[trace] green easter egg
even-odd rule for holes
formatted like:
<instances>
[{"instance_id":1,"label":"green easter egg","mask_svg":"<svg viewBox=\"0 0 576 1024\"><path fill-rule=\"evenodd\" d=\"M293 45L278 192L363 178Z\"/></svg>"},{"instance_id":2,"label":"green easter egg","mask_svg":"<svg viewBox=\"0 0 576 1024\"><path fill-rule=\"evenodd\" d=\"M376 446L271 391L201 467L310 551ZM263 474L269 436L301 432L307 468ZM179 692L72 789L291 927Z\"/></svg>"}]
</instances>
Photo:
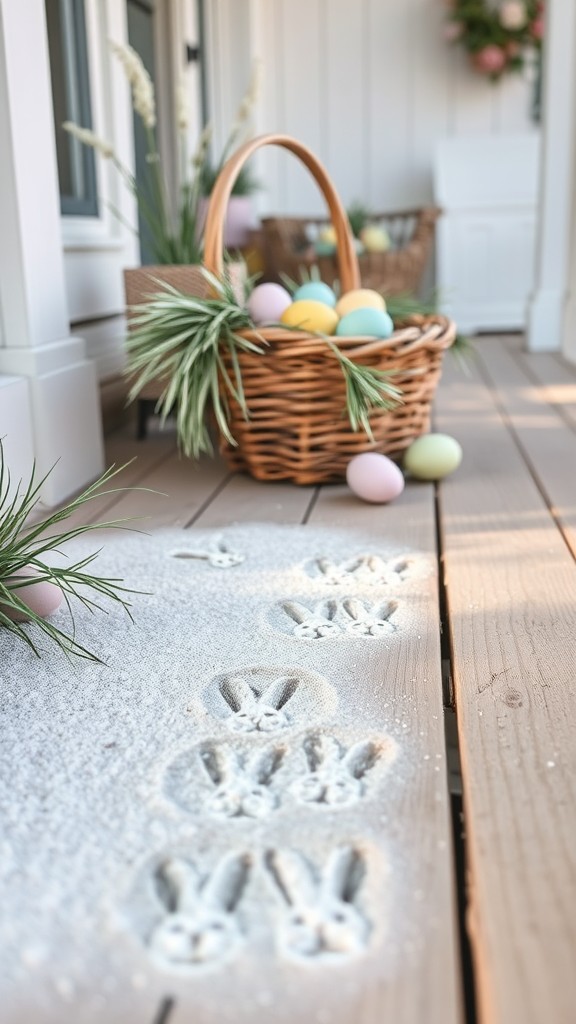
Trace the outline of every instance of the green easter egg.
<instances>
[{"instance_id":1,"label":"green easter egg","mask_svg":"<svg viewBox=\"0 0 576 1024\"><path fill-rule=\"evenodd\" d=\"M392 320L388 313L382 310L371 307L354 309L342 316L336 329L336 335L347 337L364 337L387 338L392 335L394 328Z\"/></svg>"},{"instance_id":2,"label":"green easter egg","mask_svg":"<svg viewBox=\"0 0 576 1024\"><path fill-rule=\"evenodd\" d=\"M448 435L437 433L433 433L423 436L414 441L407 450L404 457L404 469L417 479L433 481L442 479L456 470L462 459L462 448L456 440Z\"/></svg>"},{"instance_id":3,"label":"green easter egg","mask_svg":"<svg viewBox=\"0 0 576 1024\"><path fill-rule=\"evenodd\" d=\"M294 292L293 301L306 300L312 300L320 302L333 308L336 304L336 296L333 290L326 283L319 281L310 281L303 284Z\"/></svg>"}]
</instances>

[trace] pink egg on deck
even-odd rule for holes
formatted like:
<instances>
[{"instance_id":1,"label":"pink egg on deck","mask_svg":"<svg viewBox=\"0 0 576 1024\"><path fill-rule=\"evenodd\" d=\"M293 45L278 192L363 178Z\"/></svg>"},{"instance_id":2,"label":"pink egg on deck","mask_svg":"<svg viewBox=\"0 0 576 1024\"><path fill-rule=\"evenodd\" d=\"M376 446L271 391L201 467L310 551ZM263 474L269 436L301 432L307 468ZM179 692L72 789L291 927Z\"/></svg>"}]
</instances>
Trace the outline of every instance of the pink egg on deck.
<instances>
[{"instance_id":1,"label":"pink egg on deck","mask_svg":"<svg viewBox=\"0 0 576 1024\"><path fill-rule=\"evenodd\" d=\"M288 306L292 305L292 298L289 292L279 284L269 282L256 286L249 297L247 305L248 313L255 324L277 323Z\"/></svg>"},{"instance_id":2,"label":"pink egg on deck","mask_svg":"<svg viewBox=\"0 0 576 1024\"><path fill-rule=\"evenodd\" d=\"M50 616L58 609L63 599L63 593L60 587L48 581L42 581L18 588L12 592L37 615L43 618ZM14 621L26 621L26 616L4 606L3 610L7 616ZM34 576L38 574L34 568L26 567L14 573L14 576L21 577Z\"/></svg>"},{"instance_id":3,"label":"pink egg on deck","mask_svg":"<svg viewBox=\"0 0 576 1024\"><path fill-rule=\"evenodd\" d=\"M374 452L367 452L354 457L347 466L346 477L348 485L353 493L364 501L374 503L386 503L392 501L402 493L405 484L402 472L394 462L382 454Z\"/></svg>"}]
</instances>

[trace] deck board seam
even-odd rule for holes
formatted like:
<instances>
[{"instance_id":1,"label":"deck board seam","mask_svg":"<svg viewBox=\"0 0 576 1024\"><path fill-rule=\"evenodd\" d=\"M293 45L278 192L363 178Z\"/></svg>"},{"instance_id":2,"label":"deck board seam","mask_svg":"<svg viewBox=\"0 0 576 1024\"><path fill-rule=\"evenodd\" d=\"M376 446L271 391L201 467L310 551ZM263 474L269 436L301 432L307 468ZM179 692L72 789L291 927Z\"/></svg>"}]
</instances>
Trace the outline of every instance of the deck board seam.
<instances>
[{"instance_id":1,"label":"deck board seam","mask_svg":"<svg viewBox=\"0 0 576 1024\"><path fill-rule=\"evenodd\" d=\"M306 525L308 522L320 495L321 487L317 485L314 489L309 502L304 512L302 519L302 525Z\"/></svg>"},{"instance_id":2,"label":"deck board seam","mask_svg":"<svg viewBox=\"0 0 576 1024\"><path fill-rule=\"evenodd\" d=\"M559 516L554 507L552 500L537 473L536 469L515 428L510 415L504 406L499 393L498 387L491 375L485 357L481 355L478 361L479 373L491 396L496 410L504 427L508 432L541 498L573 561L576 561L576 557Z\"/></svg>"},{"instance_id":3,"label":"deck board seam","mask_svg":"<svg viewBox=\"0 0 576 1024\"><path fill-rule=\"evenodd\" d=\"M224 491L227 486L237 474L230 472L225 475L223 479L219 481L215 488L198 508L191 518L185 522L183 529L189 529L203 514L217 497Z\"/></svg>"},{"instance_id":4,"label":"deck board seam","mask_svg":"<svg viewBox=\"0 0 576 1024\"><path fill-rule=\"evenodd\" d=\"M164 453L155 461L146 465L142 470L142 473L138 475L130 485L119 489L110 502L103 505L99 513L95 513L89 516L86 521L88 525L98 521L103 514L107 513L112 509L120 502L127 491L138 489L150 474L152 474L158 470L162 464L170 459L176 451L175 447ZM126 468L133 461L139 457L134 455L134 458L129 460L122 468ZM115 467L115 462L111 464Z\"/></svg>"}]
</instances>

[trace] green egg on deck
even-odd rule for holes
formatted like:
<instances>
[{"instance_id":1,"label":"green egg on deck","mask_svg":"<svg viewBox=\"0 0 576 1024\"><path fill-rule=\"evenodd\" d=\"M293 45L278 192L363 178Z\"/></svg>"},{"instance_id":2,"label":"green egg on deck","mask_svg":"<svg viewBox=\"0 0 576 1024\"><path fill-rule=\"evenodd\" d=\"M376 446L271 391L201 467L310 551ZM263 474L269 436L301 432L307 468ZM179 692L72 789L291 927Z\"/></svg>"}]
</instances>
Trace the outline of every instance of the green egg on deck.
<instances>
[{"instance_id":1,"label":"green egg on deck","mask_svg":"<svg viewBox=\"0 0 576 1024\"><path fill-rule=\"evenodd\" d=\"M404 457L404 469L414 477L421 480L433 481L442 479L457 469L462 459L462 448L456 440L448 435L437 433L432 433L423 436L414 441L407 450Z\"/></svg>"},{"instance_id":2,"label":"green egg on deck","mask_svg":"<svg viewBox=\"0 0 576 1024\"><path fill-rule=\"evenodd\" d=\"M344 337L362 337L387 338L391 336L394 330L394 326L391 318L387 312L371 307L364 307L352 310L341 318L336 329L336 335Z\"/></svg>"}]
</instances>

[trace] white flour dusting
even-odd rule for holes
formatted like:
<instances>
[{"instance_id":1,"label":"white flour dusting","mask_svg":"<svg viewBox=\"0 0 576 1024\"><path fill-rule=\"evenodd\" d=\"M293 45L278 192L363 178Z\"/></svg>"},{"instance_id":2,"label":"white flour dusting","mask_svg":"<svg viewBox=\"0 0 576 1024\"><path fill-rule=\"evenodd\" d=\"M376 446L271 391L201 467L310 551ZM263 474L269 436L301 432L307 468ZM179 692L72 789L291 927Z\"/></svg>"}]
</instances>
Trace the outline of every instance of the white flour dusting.
<instances>
[{"instance_id":1,"label":"white flour dusting","mask_svg":"<svg viewBox=\"0 0 576 1024\"><path fill-rule=\"evenodd\" d=\"M437 800L440 783L433 746L428 761L416 763L413 751L422 749L414 711L419 681L407 652L425 648L429 601L436 601L432 567L418 553L383 549L381 541L355 531L250 525L213 531L166 531L150 537L129 534L107 540L96 569L144 592L133 597L134 624L114 606L106 617L77 610L77 637L106 660L104 665L71 663L49 646L41 662L9 636L0 634L2 729L0 790L2 813L2 1024L153 1021L160 1000L169 993L197 1024L308 1019L331 1021L376 977L386 979L411 957L420 957L434 935L411 931L403 909L413 897L412 860L403 859L404 826L397 813L407 789L421 775L419 799ZM94 548L84 537L73 545L75 557ZM53 622L66 628L67 613L61 610ZM425 835L418 855L427 856Z\"/></svg>"}]
</instances>

